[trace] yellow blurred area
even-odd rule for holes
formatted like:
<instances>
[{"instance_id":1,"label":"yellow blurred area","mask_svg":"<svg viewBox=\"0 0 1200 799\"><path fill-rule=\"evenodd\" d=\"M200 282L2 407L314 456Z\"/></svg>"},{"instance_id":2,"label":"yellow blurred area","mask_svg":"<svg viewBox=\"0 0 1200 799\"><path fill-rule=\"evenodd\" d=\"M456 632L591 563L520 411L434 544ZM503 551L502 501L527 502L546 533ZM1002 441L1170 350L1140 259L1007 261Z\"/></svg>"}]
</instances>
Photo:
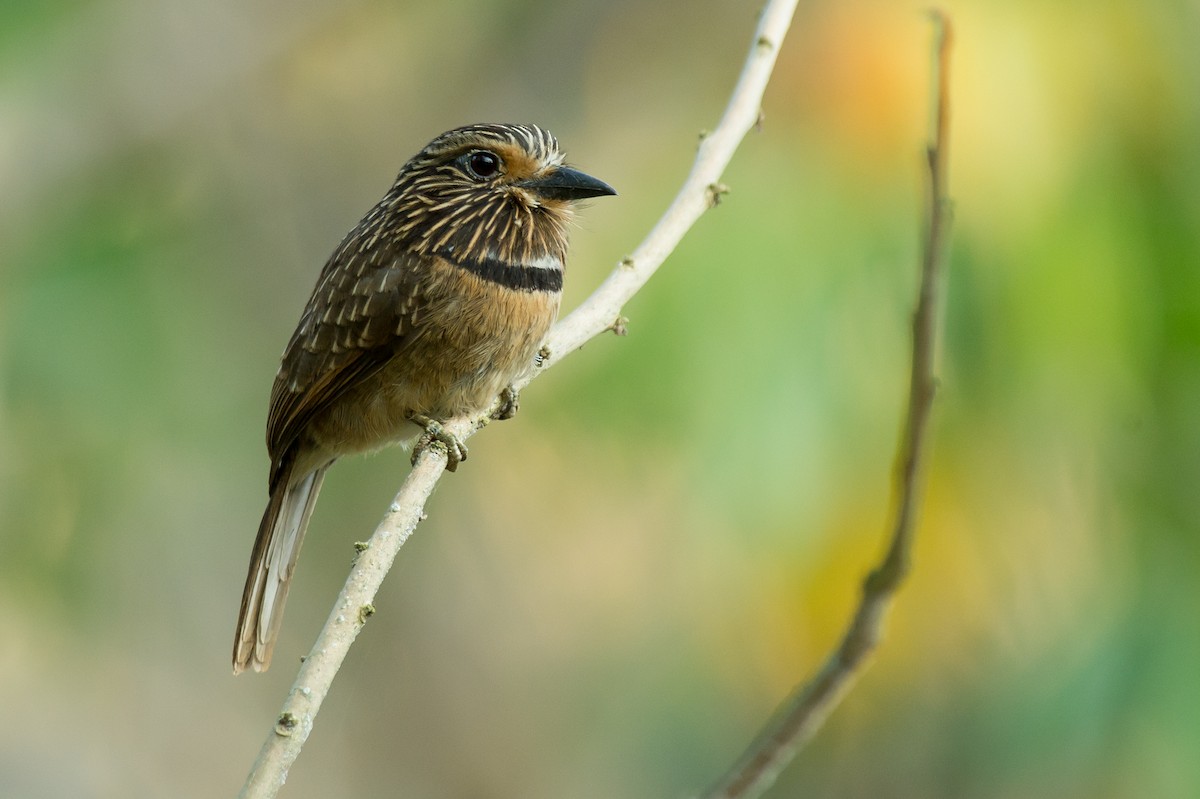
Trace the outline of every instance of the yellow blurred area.
<instances>
[{"instance_id":1,"label":"yellow blurred area","mask_svg":"<svg viewBox=\"0 0 1200 799\"><path fill-rule=\"evenodd\" d=\"M246 560L267 492L262 426L277 360L323 261L414 152L442 129L477 121L533 121L556 132L571 161L621 192L584 210L574 233L564 305L579 303L650 228L687 172L699 133L715 125L751 40L758 4L714 0L412 3L56 2L0 8L0 798L234 796L343 580L357 541L367 538L408 469L403 452L344 461L330 472L301 559L273 668L264 676L231 677L227 657ZM742 751L769 713L837 644L888 527L890 474L907 389L908 329L917 272L932 33L921 3L821 0L801 5L763 104L763 129L749 135L724 178L731 190L625 310L630 336L598 338L529 387L518 416L473 438L470 461L439 485L420 529L403 551L281 797L680 797L701 791ZM955 21L950 172L954 208L933 441L914 563L868 671L768 797L1200 797L1200 546L1200 56L1200 6L1167 2L960 2L944 4Z\"/></svg>"}]
</instances>

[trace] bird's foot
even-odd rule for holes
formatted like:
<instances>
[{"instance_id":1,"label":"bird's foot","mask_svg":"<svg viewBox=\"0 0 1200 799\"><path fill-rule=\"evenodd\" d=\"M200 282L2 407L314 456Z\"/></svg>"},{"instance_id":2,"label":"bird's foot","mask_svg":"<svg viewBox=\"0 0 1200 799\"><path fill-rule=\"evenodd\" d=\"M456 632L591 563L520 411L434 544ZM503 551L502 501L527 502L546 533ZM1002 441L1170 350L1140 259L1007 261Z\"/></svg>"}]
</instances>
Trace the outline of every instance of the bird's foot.
<instances>
[{"instance_id":1,"label":"bird's foot","mask_svg":"<svg viewBox=\"0 0 1200 799\"><path fill-rule=\"evenodd\" d=\"M422 414L411 414L410 420L424 428L424 432L417 440L414 446L411 461L414 466L421 452L438 445L445 449L447 458L446 471L455 472L460 462L466 460L468 451L465 445L452 433L445 429L442 422Z\"/></svg>"},{"instance_id":2,"label":"bird's foot","mask_svg":"<svg viewBox=\"0 0 1200 799\"><path fill-rule=\"evenodd\" d=\"M507 420L514 417L519 408L519 393L517 389L510 385L502 390L499 396L499 404L496 410L492 414L492 418L499 421Z\"/></svg>"}]
</instances>

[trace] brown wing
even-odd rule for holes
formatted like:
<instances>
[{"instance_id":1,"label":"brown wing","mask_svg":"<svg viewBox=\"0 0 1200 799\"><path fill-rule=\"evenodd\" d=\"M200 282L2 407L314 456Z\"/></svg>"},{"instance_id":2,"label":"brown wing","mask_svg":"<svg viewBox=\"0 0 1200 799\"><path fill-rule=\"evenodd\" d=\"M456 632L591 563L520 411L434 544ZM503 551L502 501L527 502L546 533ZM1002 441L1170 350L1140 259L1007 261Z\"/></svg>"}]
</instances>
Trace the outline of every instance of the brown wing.
<instances>
[{"instance_id":1,"label":"brown wing","mask_svg":"<svg viewBox=\"0 0 1200 799\"><path fill-rule=\"evenodd\" d=\"M354 386L382 367L396 352L408 334L413 311L421 302L418 275L428 267L423 257L394 252L385 246L363 247L361 229L347 238L327 263L284 354L271 394L267 428L267 446L272 459L272 479L283 455L293 445L309 421Z\"/></svg>"}]
</instances>

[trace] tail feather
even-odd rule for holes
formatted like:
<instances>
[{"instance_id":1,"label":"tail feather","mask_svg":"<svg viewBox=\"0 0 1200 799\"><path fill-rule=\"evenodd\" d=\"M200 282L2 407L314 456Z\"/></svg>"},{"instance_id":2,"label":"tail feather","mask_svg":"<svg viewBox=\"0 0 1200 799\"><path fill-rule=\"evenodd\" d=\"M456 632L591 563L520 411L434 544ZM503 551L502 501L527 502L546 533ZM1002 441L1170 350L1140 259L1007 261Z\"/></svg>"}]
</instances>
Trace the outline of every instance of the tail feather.
<instances>
[{"instance_id":1,"label":"tail feather","mask_svg":"<svg viewBox=\"0 0 1200 799\"><path fill-rule=\"evenodd\" d=\"M284 464L276 478L269 502L262 519L252 552L238 620L233 653L233 670L236 675L248 668L261 672L268 668L280 626L290 582L308 523L328 465L320 467L297 480L292 479L292 466L290 462Z\"/></svg>"}]
</instances>

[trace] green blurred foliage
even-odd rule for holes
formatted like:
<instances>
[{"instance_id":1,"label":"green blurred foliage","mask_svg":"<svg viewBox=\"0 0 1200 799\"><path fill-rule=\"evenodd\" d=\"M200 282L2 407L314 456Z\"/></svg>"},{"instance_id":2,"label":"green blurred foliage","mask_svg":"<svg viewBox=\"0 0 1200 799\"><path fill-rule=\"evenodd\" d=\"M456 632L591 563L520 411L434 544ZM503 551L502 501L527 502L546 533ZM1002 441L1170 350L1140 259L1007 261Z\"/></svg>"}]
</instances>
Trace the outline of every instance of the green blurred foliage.
<instances>
[{"instance_id":1,"label":"green blurred foliage","mask_svg":"<svg viewBox=\"0 0 1200 799\"><path fill-rule=\"evenodd\" d=\"M566 305L579 302L650 227L686 173L699 131L715 123L753 30L756 3L664 2L218 3L116 1L0 5L0 718L0 797L203 797L234 794L345 574L354 541L366 538L406 470L399 451L346 462L332 470L312 525L273 670L263 677L230 678L227 653L248 551L266 493L262 424L277 359L324 258L414 151L444 128L480 120L535 121L555 130L575 162L622 192L584 211L574 237ZM836 642L885 527L889 473L906 388L908 319L915 286L930 33L918 3L805 3L782 51L760 132L749 136L724 179L732 189L625 310L631 335L597 339L529 389L518 418L475 438L469 464L443 483L398 562L285 790L285 797L681 796L699 790L735 758L777 702ZM770 795L858 797L1192 797L1200 794L1200 544L1200 56L1200 8L1184 3L961 3L946 4L956 21L950 182L955 205L935 441L915 566L872 668Z\"/></svg>"}]
</instances>

